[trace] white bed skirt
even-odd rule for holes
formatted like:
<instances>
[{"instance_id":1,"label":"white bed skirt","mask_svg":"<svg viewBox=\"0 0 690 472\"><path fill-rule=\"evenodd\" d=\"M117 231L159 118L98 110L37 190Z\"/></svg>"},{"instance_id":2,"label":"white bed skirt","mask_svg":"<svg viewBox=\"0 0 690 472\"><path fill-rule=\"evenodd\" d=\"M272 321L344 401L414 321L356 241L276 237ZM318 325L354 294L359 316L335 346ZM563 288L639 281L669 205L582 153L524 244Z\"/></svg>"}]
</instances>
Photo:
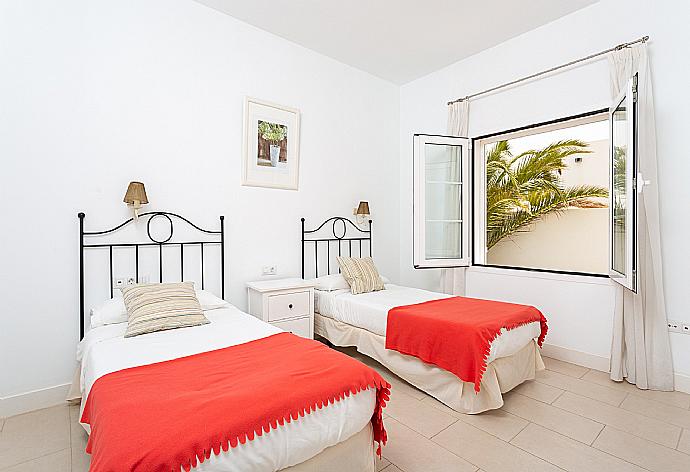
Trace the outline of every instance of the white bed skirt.
<instances>
[{"instance_id":1,"label":"white bed skirt","mask_svg":"<svg viewBox=\"0 0 690 472\"><path fill-rule=\"evenodd\" d=\"M315 333L325 338L335 345L343 347L354 346L359 352L376 360L398 376L442 402L454 410L463 413L474 414L493 409L497 409L503 406L502 394L512 389L526 380L534 379L536 372L545 368L536 341L531 342L511 356L499 358L488 364L482 379L480 393L475 393L473 384L461 381L457 376L445 370L422 361L415 357L399 353L385 348L385 338L365 330L316 313L315 318Z\"/></svg>"}]
</instances>

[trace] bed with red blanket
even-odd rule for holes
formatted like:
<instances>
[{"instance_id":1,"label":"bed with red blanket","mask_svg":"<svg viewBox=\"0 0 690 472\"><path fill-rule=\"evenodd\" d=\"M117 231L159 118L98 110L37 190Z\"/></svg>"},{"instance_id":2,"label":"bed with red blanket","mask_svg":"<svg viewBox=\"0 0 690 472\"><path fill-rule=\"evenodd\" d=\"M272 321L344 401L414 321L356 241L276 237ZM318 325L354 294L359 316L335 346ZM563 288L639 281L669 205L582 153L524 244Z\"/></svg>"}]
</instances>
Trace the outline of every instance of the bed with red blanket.
<instances>
[{"instance_id":1,"label":"bed with red blanket","mask_svg":"<svg viewBox=\"0 0 690 472\"><path fill-rule=\"evenodd\" d=\"M379 361L399 376L458 411L468 413L477 413L503 406L502 394L528 379L533 379L537 370L544 368L539 351L548 330L546 318L539 310L532 306L488 300L449 296L444 294L390 284L386 284L386 290L354 295L348 290L316 291L317 314L315 318L315 332L336 345L345 346L356 346L359 351Z\"/></svg>"},{"instance_id":2,"label":"bed with red blanket","mask_svg":"<svg viewBox=\"0 0 690 472\"><path fill-rule=\"evenodd\" d=\"M286 333L232 307L205 312L211 323L203 326L166 331L130 338L123 337L125 326L109 325L91 330L80 345L82 405L81 422L90 433L87 450L91 455L91 471L194 471L253 470L260 471L295 470L351 470L342 464L356 464L359 470L374 471L374 453L387 440L381 413L389 396L389 385L375 370L318 342Z\"/></svg>"}]
</instances>

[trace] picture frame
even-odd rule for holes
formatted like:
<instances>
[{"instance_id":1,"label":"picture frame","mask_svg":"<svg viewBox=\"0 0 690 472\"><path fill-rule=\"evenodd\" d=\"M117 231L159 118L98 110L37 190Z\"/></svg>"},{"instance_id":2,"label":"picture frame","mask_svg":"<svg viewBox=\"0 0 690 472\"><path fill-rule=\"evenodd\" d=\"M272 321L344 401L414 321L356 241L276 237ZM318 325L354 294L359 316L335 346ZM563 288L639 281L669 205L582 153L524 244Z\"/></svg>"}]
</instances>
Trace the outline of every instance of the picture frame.
<instances>
[{"instance_id":1,"label":"picture frame","mask_svg":"<svg viewBox=\"0 0 690 472\"><path fill-rule=\"evenodd\" d=\"M242 185L247 186L273 188L289 190L298 190L299 180L299 151L300 129L300 113L297 109L245 96L244 109L243 155L243 168Z\"/></svg>"}]
</instances>

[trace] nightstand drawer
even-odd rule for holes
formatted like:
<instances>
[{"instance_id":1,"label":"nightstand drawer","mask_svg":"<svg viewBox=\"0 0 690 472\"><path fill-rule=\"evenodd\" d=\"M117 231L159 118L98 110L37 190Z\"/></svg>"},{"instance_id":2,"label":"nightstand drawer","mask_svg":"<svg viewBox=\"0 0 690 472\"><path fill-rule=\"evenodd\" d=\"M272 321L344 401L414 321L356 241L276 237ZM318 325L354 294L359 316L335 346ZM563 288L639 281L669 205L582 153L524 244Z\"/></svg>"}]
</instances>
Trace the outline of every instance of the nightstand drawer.
<instances>
[{"instance_id":1,"label":"nightstand drawer","mask_svg":"<svg viewBox=\"0 0 690 472\"><path fill-rule=\"evenodd\" d=\"M277 295L268 296L268 320L273 321L307 315L311 314L310 305L310 291L299 292Z\"/></svg>"},{"instance_id":2,"label":"nightstand drawer","mask_svg":"<svg viewBox=\"0 0 690 472\"><path fill-rule=\"evenodd\" d=\"M311 320L309 316L301 318L290 320L270 323L274 326L286 331L305 338L312 338L311 329Z\"/></svg>"}]
</instances>

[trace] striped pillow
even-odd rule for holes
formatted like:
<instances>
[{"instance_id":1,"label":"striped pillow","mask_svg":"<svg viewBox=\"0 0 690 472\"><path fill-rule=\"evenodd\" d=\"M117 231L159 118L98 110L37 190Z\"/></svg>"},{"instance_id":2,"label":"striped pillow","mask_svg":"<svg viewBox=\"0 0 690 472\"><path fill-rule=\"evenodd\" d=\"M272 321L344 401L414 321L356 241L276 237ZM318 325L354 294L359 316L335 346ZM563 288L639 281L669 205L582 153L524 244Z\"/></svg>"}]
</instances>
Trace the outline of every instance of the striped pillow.
<instances>
[{"instance_id":1,"label":"striped pillow","mask_svg":"<svg viewBox=\"0 0 690 472\"><path fill-rule=\"evenodd\" d=\"M385 288L382 280L375 266L371 257L362 258L342 257L339 256L336 258L343 275L350 286L351 293L358 294L382 290Z\"/></svg>"},{"instance_id":2,"label":"striped pillow","mask_svg":"<svg viewBox=\"0 0 690 472\"><path fill-rule=\"evenodd\" d=\"M204 315L194 290L193 282L177 283L141 284L122 288L123 297L128 317L128 324L125 337L131 337L154 332L179 328L209 324L208 320Z\"/></svg>"}]
</instances>

